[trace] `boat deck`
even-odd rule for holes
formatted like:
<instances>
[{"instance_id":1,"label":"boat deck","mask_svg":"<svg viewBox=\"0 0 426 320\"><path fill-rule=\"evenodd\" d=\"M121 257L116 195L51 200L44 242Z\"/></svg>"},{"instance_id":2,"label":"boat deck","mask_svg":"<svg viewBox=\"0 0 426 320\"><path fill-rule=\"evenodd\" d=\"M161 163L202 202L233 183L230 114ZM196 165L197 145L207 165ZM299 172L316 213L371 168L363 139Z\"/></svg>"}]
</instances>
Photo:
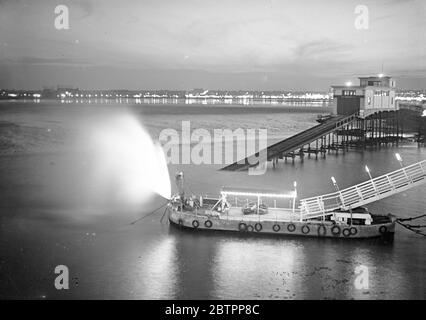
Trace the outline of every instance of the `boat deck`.
<instances>
[{"instance_id":1,"label":"boat deck","mask_svg":"<svg viewBox=\"0 0 426 320\"><path fill-rule=\"evenodd\" d=\"M268 213L264 214L243 214L242 207L231 207L226 213L222 213L208 209L203 209L199 210L196 214L203 215L211 215L216 216L221 219L229 220L248 221L300 221L300 214L299 210L292 211L292 209L280 208L268 208Z\"/></svg>"}]
</instances>

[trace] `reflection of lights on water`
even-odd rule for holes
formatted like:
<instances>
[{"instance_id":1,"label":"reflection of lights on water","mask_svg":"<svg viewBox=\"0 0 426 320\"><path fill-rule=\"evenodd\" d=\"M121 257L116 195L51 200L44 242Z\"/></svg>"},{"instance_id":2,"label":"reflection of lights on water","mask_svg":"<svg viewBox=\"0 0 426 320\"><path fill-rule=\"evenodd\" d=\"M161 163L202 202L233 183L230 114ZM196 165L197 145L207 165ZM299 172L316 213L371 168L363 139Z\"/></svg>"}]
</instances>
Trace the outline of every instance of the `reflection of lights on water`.
<instances>
[{"instance_id":1,"label":"reflection of lights on water","mask_svg":"<svg viewBox=\"0 0 426 320\"><path fill-rule=\"evenodd\" d=\"M214 269L215 291L219 296L227 296L235 292L253 292L253 285L260 291L270 292L270 288L266 288L266 286L270 285L271 275L276 275L279 271L277 286L281 294L287 290L293 293L298 288L297 279L294 278L294 272L299 271L303 262L303 254L301 254L301 248L294 244L290 243L286 246L282 246L261 242L252 242L246 243L234 241L220 242L215 259ZM259 287L263 283L265 288Z\"/></svg>"},{"instance_id":2,"label":"reflection of lights on water","mask_svg":"<svg viewBox=\"0 0 426 320\"><path fill-rule=\"evenodd\" d=\"M422 117L426 117L426 108L424 111L423 109Z\"/></svg>"},{"instance_id":3,"label":"reflection of lights on water","mask_svg":"<svg viewBox=\"0 0 426 320\"><path fill-rule=\"evenodd\" d=\"M139 268L138 281L133 282L134 287L133 291L141 294L137 298L161 299L170 298L176 291L176 250L176 245L173 238L165 238L158 243L149 246L149 252L146 253L142 262L142 268Z\"/></svg>"},{"instance_id":4,"label":"reflection of lights on water","mask_svg":"<svg viewBox=\"0 0 426 320\"><path fill-rule=\"evenodd\" d=\"M96 179L101 186L108 184L112 185L117 192L118 196L127 201L139 203L145 201L154 192L168 199L171 194L171 189L166 161L163 151L160 145L155 144L137 120L133 117L129 115L120 115L104 120L102 124L93 126L89 132L90 136L90 147L94 153L95 159Z\"/></svg>"}]
</instances>

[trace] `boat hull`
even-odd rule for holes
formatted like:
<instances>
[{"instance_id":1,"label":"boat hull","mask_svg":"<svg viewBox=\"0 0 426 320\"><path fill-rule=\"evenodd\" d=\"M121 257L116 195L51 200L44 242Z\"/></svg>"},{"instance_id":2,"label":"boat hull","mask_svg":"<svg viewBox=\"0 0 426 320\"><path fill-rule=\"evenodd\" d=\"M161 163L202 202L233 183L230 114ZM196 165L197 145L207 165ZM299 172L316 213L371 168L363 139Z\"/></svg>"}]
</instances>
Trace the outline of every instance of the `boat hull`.
<instances>
[{"instance_id":1,"label":"boat hull","mask_svg":"<svg viewBox=\"0 0 426 320\"><path fill-rule=\"evenodd\" d=\"M265 234L279 236L299 236L349 239L372 238L393 235L395 231L395 220L392 218L390 222L368 225L357 225L335 224L331 222L313 221L263 221L258 219L254 220L241 220L221 218L215 216L197 215L192 213L180 212L173 210L170 215L169 219L171 223L183 228L188 228L196 230L207 230L228 231L232 232Z\"/></svg>"}]
</instances>

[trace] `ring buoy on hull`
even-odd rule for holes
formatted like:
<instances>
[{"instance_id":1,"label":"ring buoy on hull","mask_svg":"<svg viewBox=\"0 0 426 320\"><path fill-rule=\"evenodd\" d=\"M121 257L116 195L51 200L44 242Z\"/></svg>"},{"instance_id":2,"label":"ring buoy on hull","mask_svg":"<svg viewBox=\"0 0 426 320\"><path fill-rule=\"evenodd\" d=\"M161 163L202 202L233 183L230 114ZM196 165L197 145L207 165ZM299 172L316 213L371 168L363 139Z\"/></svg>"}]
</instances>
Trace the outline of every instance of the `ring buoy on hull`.
<instances>
[{"instance_id":1,"label":"ring buoy on hull","mask_svg":"<svg viewBox=\"0 0 426 320\"><path fill-rule=\"evenodd\" d=\"M192 225L195 229L199 227L199 221L195 220L193 220L192 223Z\"/></svg>"},{"instance_id":2,"label":"ring buoy on hull","mask_svg":"<svg viewBox=\"0 0 426 320\"><path fill-rule=\"evenodd\" d=\"M241 222L240 224L239 222L238 229L240 231L246 231L247 229L247 225L245 223Z\"/></svg>"},{"instance_id":3,"label":"ring buoy on hull","mask_svg":"<svg viewBox=\"0 0 426 320\"><path fill-rule=\"evenodd\" d=\"M349 228L344 228L346 229L343 229L342 233L345 237L349 237L351 234L351 232Z\"/></svg>"},{"instance_id":4,"label":"ring buoy on hull","mask_svg":"<svg viewBox=\"0 0 426 320\"><path fill-rule=\"evenodd\" d=\"M206 220L204 224L206 228L211 228L212 226L212 221L208 220Z\"/></svg>"},{"instance_id":5,"label":"ring buoy on hull","mask_svg":"<svg viewBox=\"0 0 426 320\"><path fill-rule=\"evenodd\" d=\"M304 234L308 234L310 231L310 230L309 226L305 225L304 225L301 230L302 230L303 235Z\"/></svg>"},{"instance_id":6,"label":"ring buoy on hull","mask_svg":"<svg viewBox=\"0 0 426 320\"><path fill-rule=\"evenodd\" d=\"M263 227L262 228L262 224L258 223L256 223L254 227L257 232L260 232L261 231Z\"/></svg>"},{"instance_id":7,"label":"ring buoy on hull","mask_svg":"<svg viewBox=\"0 0 426 320\"><path fill-rule=\"evenodd\" d=\"M252 225L248 225L247 227L247 231L249 232L253 232L254 229Z\"/></svg>"},{"instance_id":8,"label":"ring buoy on hull","mask_svg":"<svg viewBox=\"0 0 426 320\"><path fill-rule=\"evenodd\" d=\"M321 236L325 236L326 234L326 227L323 225L319 225L318 228L318 235Z\"/></svg>"},{"instance_id":9,"label":"ring buoy on hull","mask_svg":"<svg viewBox=\"0 0 426 320\"><path fill-rule=\"evenodd\" d=\"M272 229L274 230L272 231L279 232L281 228L280 225L276 224L274 224Z\"/></svg>"},{"instance_id":10,"label":"ring buoy on hull","mask_svg":"<svg viewBox=\"0 0 426 320\"><path fill-rule=\"evenodd\" d=\"M354 227L351 227L350 230L351 235L356 235L358 233L358 229Z\"/></svg>"},{"instance_id":11,"label":"ring buoy on hull","mask_svg":"<svg viewBox=\"0 0 426 320\"><path fill-rule=\"evenodd\" d=\"M340 235L340 233L341 231L339 226L336 225L331 228L331 233L336 236Z\"/></svg>"},{"instance_id":12,"label":"ring buoy on hull","mask_svg":"<svg viewBox=\"0 0 426 320\"><path fill-rule=\"evenodd\" d=\"M294 232L296 228L294 224L290 224L287 226L287 230L290 232Z\"/></svg>"},{"instance_id":13,"label":"ring buoy on hull","mask_svg":"<svg viewBox=\"0 0 426 320\"><path fill-rule=\"evenodd\" d=\"M387 227L385 226L381 226L379 229L380 234L382 234L382 235L386 233L387 231Z\"/></svg>"}]
</instances>

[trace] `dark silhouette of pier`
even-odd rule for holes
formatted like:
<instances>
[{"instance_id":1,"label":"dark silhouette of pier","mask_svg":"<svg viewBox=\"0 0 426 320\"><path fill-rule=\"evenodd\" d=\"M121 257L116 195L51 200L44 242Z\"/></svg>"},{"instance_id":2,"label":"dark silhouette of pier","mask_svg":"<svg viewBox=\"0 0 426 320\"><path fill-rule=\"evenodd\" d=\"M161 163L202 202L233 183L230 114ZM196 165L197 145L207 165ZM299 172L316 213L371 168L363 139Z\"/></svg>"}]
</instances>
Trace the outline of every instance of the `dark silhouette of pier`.
<instances>
[{"instance_id":1,"label":"dark silhouette of pier","mask_svg":"<svg viewBox=\"0 0 426 320\"><path fill-rule=\"evenodd\" d=\"M413 113L413 111L407 110L399 110L395 111L379 111L371 114L367 117L362 118L355 114L346 116L342 115L336 115L322 123L281 141L267 147L266 154L267 161L271 161L274 167L281 158L285 161L289 158L294 162L297 156L303 161L304 157L314 155L317 160L319 155L325 158L327 153L340 151L345 152L352 148L365 148L368 146L377 146L398 143L403 137L404 124L410 116L420 118L419 113L407 115L407 113ZM265 151L261 151L222 168L221 170L239 171L246 170L250 167L256 166L259 154Z\"/></svg>"}]
</instances>

